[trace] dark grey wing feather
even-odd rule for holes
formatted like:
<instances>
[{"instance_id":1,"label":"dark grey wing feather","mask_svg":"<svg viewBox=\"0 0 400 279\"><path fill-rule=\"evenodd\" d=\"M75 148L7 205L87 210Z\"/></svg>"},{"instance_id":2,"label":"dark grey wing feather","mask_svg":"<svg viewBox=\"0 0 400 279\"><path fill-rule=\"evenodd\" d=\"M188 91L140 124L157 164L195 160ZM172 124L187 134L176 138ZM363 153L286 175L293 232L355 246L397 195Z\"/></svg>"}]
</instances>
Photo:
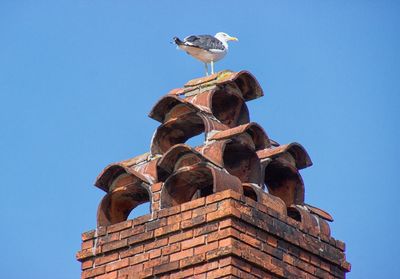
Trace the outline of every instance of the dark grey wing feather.
<instances>
[{"instance_id":1,"label":"dark grey wing feather","mask_svg":"<svg viewBox=\"0 0 400 279\"><path fill-rule=\"evenodd\" d=\"M191 46L196 47L207 50L214 49L224 50L225 48L221 41L210 35L191 35L193 36L189 36L184 39L184 42Z\"/></svg>"}]
</instances>

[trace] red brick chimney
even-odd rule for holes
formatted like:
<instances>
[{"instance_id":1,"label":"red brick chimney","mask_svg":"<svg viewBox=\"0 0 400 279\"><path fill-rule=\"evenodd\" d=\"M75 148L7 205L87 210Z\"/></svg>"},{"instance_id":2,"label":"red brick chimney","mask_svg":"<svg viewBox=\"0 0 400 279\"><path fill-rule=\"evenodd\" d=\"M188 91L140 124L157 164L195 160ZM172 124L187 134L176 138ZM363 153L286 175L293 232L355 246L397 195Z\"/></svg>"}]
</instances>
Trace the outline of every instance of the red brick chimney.
<instances>
[{"instance_id":1,"label":"red brick chimney","mask_svg":"<svg viewBox=\"0 0 400 279\"><path fill-rule=\"evenodd\" d=\"M149 153L107 166L97 178L95 185L106 192L98 208L96 229L82 234L82 246L76 257L82 264L82 278L112 279L123 278L345 278L345 274L350 271L350 265L346 260L344 243L331 237L328 221L334 221L329 214L304 202L304 185L299 170L311 166L312 162L304 147L297 143L281 145L270 139L259 124L250 122L246 102L263 96L262 90L255 78L247 71L237 72L224 71L211 76L190 81L182 88L173 90L159 100L150 113L150 117L161 122L154 135ZM127 220L131 211L144 202L150 202L151 213L132 220ZM202 133L206 136L204 144L193 148L185 144L188 139Z\"/></svg>"}]
</instances>

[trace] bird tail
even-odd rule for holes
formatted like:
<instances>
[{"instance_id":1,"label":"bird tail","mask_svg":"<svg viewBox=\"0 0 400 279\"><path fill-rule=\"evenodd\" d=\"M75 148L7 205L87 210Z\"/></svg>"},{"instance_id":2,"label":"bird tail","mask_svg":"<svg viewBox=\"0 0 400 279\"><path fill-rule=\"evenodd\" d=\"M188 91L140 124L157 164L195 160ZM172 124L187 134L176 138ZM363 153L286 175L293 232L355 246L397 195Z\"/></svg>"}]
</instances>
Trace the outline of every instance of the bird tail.
<instances>
[{"instance_id":1,"label":"bird tail","mask_svg":"<svg viewBox=\"0 0 400 279\"><path fill-rule=\"evenodd\" d=\"M183 45L185 43L178 38L179 37L174 37L173 40L175 44L179 46L179 45Z\"/></svg>"}]
</instances>

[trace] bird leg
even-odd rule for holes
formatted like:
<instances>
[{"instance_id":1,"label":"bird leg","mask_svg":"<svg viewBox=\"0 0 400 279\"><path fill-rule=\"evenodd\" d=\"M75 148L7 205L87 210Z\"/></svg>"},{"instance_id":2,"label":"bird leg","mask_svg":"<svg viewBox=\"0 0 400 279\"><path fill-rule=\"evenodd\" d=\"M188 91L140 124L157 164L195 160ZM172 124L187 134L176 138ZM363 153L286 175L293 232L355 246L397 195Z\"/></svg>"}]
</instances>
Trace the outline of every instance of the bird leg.
<instances>
[{"instance_id":1,"label":"bird leg","mask_svg":"<svg viewBox=\"0 0 400 279\"><path fill-rule=\"evenodd\" d=\"M205 65L206 76L210 75L208 73L208 64L206 63L204 63Z\"/></svg>"},{"instance_id":2,"label":"bird leg","mask_svg":"<svg viewBox=\"0 0 400 279\"><path fill-rule=\"evenodd\" d=\"M211 61L211 74L214 74L214 61Z\"/></svg>"}]
</instances>

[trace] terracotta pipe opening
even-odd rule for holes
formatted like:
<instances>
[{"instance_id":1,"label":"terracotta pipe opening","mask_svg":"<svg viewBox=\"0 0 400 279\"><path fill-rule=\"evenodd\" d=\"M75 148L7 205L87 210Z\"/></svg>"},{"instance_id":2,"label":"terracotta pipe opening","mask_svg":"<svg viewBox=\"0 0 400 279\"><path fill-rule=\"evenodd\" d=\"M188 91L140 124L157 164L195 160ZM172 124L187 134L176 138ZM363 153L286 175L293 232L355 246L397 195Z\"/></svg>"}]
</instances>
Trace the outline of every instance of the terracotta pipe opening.
<instances>
[{"instance_id":1,"label":"terracotta pipe opening","mask_svg":"<svg viewBox=\"0 0 400 279\"><path fill-rule=\"evenodd\" d=\"M166 95L161 98L154 106L148 116L160 122L165 123L171 119L179 117L181 115L186 114L190 112L196 112L197 110L196 108L187 103L184 103L179 97Z\"/></svg>"},{"instance_id":2,"label":"terracotta pipe opening","mask_svg":"<svg viewBox=\"0 0 400 279\"><path fill-rule=\"evenodd\" d=\"M214 116L220 121L224 124L230 127L235 127L235 126L247 123L250 121L249 112L244 100L239 94L229 88L233 87L228 85L214 92L212 96L212 105L211 109Z\"/></svg>"},{"instance_id":3,"label":"terracotta pipe opening","mask_svg":"<svg viewBox=\"0 0 400 279\"><path fill-rule=\"evenodd\" d=\"M251 100L263 96L263 93L261 88L257 81L250 73L243 71L237 76L237 77L234 81L242 93L243 96L245 100Z\"/></svg>"},{"instance_id":4,"label":"terracotta pipe opening","mask_svg":"<svg viewBox=\"0 0 400 279\"><path fill-rule=\"evenodd\" d=\"M265 176L264 181L270 194L271 194L280 198L284 201L287 207L288 207L294 204L304 204L304 187L302 179L297 169L287 162L281 159L275 159L266 166L265 171Z\"/></svg>"},{"instance_id":5,"label":"terracotta pipe opening","mask_svg":"<svg viewBox=\"0 0 400 279\"><path fill-rule=\"evenodd\" d=\"M160 181L164 181L173 173L177 171L181 168L186 167L197 164L201 162L205 161L205 158L199 153L189 146L185 144L178 144L169 149L163 156L161 160L158 163L157 168L158 176Z\"/></svg>"},{"instance_id":6,"label":"terracotta pipe opening","mask_svg":"<svg viewBox=\"0 0 400 279\"><path fill-rule=\"evenodd\" d=\"M97 226L105 226L124 221L126 221L130 213L139 205L150 201L150 195L148 187L134 175L128 174L123 174L117 177L110 187L109 192L102 200L99 206L97 216Z\"/></svg>"},{"instance_id":7,"label":"terracotta pipe opening","mask_svg":"<svg viewBox=\"0 0 400 279\"><path fill-rule=\"evenodd\" d=\"M201 117L194 113L189 113L182 116L176 119L173 119L165 123L159 127L154 135L151 147L151 154L163 154L171 147L177 144L186 142L187 140L204 132L205 126Z\"/></svg>"},{"instance_id":8,"label":"terracotta pipe opening","mask_svg":"<svg viewBox=\"0 0 400 279\"><path fill-rule=\"evenodd\" d=\"M292 206L287 208L288 216L292 218L301 223L303 229L309 230L316 234L323 234L329 237L331 233L329 224L323 219L316 215L308 211L308 209L303 208L299 206Z\"/></svg>"},{"instance_id":9,"label":"terracotta pipe opening","mask_svg":"<svg viewBox=\"0 0 400 279\"><path fill-rule=\"evenodd\" d=\"M288 217L289 217L299 222L303 221L302 220L302 218L300 212L294 207L288 207L287 209L287 213Z\"/></svg>"},{"instance_id":10,"label":"terracotta pipe opening","mask_svg":"<svg viewBox=\"0 0 400 279\"><path fill-rule=\"evenodd\" d=\"M195 165L181 168L170 176L165 182L161 194L161 207L164 208L181 204L197 198L204 197L216 192L222 191L228 189L232 189L242 194L242 188L239 179L223 171L214 168L205 163L200 163Z\"/></svg>"},{"instance_id":11,"label":"terracotta pipe opening","mask_svg":"<svg viewBox=\"0 0 400 279\"><path fill-rule=\"evenodd\" d=\"M243 185L243 192L244 196L248 197L253 200L257 202L258 201L258 197L256 191L253 189L254 188L248 185Z\"/></svg>"},{"instance_id":12,"label":"terracotta pipe opening","mask_svg":"<svg viewBox=\"0 0 400 279\"><path fill-rule=\"evenodd\" d=\"M227 171L231 174L237 177L244 183L252 183L260 185L261 169L260 162L256 153L251 146L235 142L231 142L226 145L223 156L224 166Z\"/></svg>"},{"instance_id":13,"label":"terracotta pipe opening","mask_svg":"<svg viewBox=\"0 0 400 279\"><path fill-rule=\"evenodd\" d=\"M164 184L162 195L162 206L163 208L180 204L192 200L197 191L201 192L202 194L197 193L196 198L204 196L211 192L212 193L214 182L212 174L209 169L205 168L199 168L191 171L190 170L186 170L178 172L170 176Z\"/></svg>"}]
</instances>

